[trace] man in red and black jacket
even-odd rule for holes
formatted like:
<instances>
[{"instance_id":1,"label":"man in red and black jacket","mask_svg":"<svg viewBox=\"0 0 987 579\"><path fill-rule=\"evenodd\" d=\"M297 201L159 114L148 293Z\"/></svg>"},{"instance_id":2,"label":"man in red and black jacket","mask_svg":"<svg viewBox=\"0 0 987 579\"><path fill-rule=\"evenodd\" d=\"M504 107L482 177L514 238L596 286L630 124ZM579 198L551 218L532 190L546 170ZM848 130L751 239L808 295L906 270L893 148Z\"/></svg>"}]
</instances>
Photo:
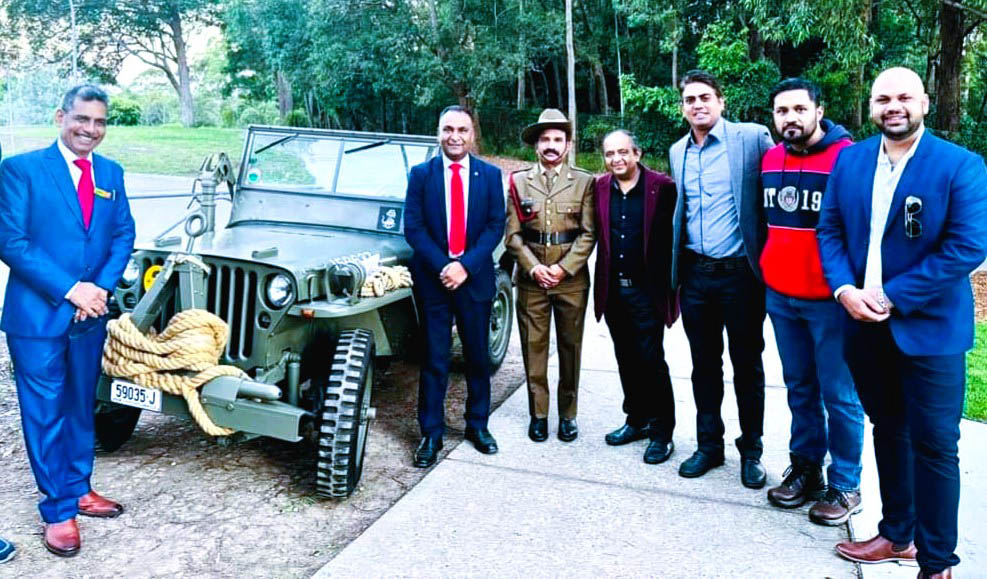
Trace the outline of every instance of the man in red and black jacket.
<instances>
[{"instance_id":1,"label":"man in red and black jacket","mask_svg":"<svg viewBox=\"0 0 987 579\"><path fill-rule=\"evenodd\" d=\"M860 509L860 479L864 416L843 352L846 317L842 307L836 302L822 271L815 231L829 174L841 150L853 143L847 130L824 119L817 86L799 77L780 82L771 93L774 124L783 141L768 151L762 161L763 207L768 227L767 240L759 261L767 288L766 305L774 328L792 415L790 448L791 464L782 483L768 491L768 501L781 508L795 508L810 500L818 500L809 510L809 519L818 524L839 525ZM828 451L832 461L827 470L828 488L821 469Z\"/></svg>"}]
</instances>

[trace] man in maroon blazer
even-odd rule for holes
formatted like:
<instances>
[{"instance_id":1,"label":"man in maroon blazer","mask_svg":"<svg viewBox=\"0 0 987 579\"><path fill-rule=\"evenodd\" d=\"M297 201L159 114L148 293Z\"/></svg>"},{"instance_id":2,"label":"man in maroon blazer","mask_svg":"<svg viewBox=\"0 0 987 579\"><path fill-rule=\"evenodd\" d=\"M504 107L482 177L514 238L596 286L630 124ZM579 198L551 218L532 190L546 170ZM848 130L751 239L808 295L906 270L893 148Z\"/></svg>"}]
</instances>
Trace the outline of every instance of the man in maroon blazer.
<instances>
[{"instance_id":1,"label":"man in maroon blazer","mask_svg":"<svg viewBox=\"0 0 987 579\"><path fill-rule=\"evenodd\" d=\"M615 447L648 437L651 441L644 454L644 462L656 465L668 459L673 452L672 433L675 424L673 391L663 349L664 327L672 325L678 316L677 293L671 286L672 218L675 204L676 188L672 179L640 164L641 151L632 134L624 130L616 130L607 135L602 144L607 173L596 180L596 227L598 243L594 285L595 314L598 321L604 314L613 340L624 396L623 409L627 416L625 425L606 435L606 443Z\"/></svg>"}]
</instances>

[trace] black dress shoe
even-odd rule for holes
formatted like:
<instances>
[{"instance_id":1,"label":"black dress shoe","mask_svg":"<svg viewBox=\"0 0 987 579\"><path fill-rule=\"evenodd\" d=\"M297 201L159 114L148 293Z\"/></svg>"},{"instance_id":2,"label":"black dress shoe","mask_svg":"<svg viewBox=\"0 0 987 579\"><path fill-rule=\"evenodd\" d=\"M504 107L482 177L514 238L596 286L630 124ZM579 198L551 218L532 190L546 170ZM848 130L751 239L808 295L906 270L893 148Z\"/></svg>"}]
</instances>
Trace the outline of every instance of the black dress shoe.
<instances>
[{"instance_id":1,"label":"black dress shoe","mask_svg":"<svg viewBox=\"0 0 987 579\"><path fill-rule=\"evenodd\" d=\"M467 428L465 431L465 439L473 443L474 447L480 452L484 454L494 454L498 452L497 442L487 428L477 429Z\"/></svg>"},{"instance_id":2,"label":"black dress shoe","mask_svg":"<svg viewBox=\"0 0 987 579\"><path fill-rule=\"evenodd\" d=\"M528 435L531 440L535 442L541 442L547 440L548 436L548 427L547 418L531 418L528 431Z\"/></svg>"},{"instance_id":3,"label":"black dress shoe","mask_svg":"<svg viewBox=\"0 0 987 579\"><path fill-rule=\"evenodd\" d=\"M624 425L605 436L605 440L608 445L618 446L650 437L650 429L648 425L637 427L627 424Z\"/></svg>"},{"instance_id":4,"label":"black dress shoe","mask_svg":"<svg viewBox=\"0 0 987 579\"><path fill-rule=\"evenodd\" d=\"M420 468L426 468L432 466L436 462L438 453L443 447L443 443L441 438L423 437L414 455L414 466Z\"/></svg>"},{"instance_id":5,"label":"black dress shoe","mask_svg":"<svg viewBox=\"0 0 987 579\"><path fill-rule=\"evenodd\" d=\"M560 440L564 442L570 442L576 439L578 435L578 427L575 419L560 419L558 431L557 435Z\"/></svg>"},{"instance_id":6,"label":"black dress shoe","mask_svg":"<svg viewBox=\"0 0 987 579\"><path fill-rule=\"evenodd\" d=\"M659 464L665 462L672 454L674 450L674 442L655 439L650 442L645 452L643 459L645 463L652 464Z\"/></svg>"},{"instance_id":7,"label":"black dress shoe","mask_svg":"<svg viewBox=\"0 0 987 579\"><path fill-rule=\"evenodd\" d=\"M693 455L681 464L679 471L680 476L688 478L694 478L702 476L713 468L720 466L724 463L724 459L722 455L718 456L713 456L701 450L696 450Z\"/></svg>"},{"instance_id":8,"label":"black dress shoe","mask_svg":"<svg viewBox=\"0 0 987 579\"><path fill-rule=\"evenodd\" d=\"M748 488L755 489L760 489L765 485L766 479L766 472L760 461L754 458L743 458L741 466L741 480L743 485Z\"/></svg>"}]
</instances>

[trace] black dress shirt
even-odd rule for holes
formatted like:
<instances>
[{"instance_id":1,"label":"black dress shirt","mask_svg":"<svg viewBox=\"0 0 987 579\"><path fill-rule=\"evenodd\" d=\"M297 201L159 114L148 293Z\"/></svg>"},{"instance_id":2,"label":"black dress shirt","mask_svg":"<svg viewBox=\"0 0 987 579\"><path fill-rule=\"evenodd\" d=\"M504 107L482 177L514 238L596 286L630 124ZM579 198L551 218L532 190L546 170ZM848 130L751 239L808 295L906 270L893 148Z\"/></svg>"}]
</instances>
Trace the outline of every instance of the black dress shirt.
<instances>
[{"instance_id":1,"label":"black dress shirt","mask_svg":"<svg viewBox=\"0 0 987 579\"><path fill-rule=\"evenodd\" d=\"M615 275L611 276L612 283L616 283L620 279L628 279L636 283L642 283L644 279L644 179L642 174L634 187L625 193L621 190L617 179L612 179L612 190L610 202L611 255L610 264Z\"/></svg>"}]
</instances>

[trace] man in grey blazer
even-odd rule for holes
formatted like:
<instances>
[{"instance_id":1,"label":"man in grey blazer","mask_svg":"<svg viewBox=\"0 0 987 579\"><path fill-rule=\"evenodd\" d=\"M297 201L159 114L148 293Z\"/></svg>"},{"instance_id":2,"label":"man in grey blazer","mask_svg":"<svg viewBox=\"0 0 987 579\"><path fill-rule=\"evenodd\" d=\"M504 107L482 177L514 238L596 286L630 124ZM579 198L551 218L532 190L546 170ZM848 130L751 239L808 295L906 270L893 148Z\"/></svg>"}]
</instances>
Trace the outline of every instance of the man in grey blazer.
<instances>
[{"instance_id":1,"label":"man in grey blazer","mask_svg":"<svg viewBox=\"0 0 987 579\"><path fill-rule=\"evenodd\" d=\"M681 477L698 477L724 462L724 425L720 412L724 391L722 364L724 326L727 333L742 435L735 441L741 456L741 481L747 488L762 488L765 483L765 472L761 464L764 403L764 375L761 357L764 346L762 331L765 315L765 289L760 277L758 261L766 230L760 206L760 163L764 153L774 145L767 128L759 124L730 122L720 116L725 104L718 80L704 71L689 71L680 83L683 114L692 130L670 148L670 165L678 193L673 220L672 288L679 287L682 318L690 346L693 365L692 380L697 412L698 450L679 466Z\"/></svg>"}]
</instances>

